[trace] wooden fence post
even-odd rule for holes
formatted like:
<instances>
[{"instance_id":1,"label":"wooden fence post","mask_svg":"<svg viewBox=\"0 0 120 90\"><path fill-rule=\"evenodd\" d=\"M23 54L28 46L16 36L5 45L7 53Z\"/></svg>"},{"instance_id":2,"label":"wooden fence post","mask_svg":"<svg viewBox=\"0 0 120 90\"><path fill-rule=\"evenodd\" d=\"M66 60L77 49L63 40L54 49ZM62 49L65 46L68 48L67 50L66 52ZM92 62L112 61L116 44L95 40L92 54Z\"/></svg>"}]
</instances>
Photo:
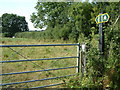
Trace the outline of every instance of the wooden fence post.
<instances>
[{"instance_id":1,"label":"wooden fence post","mask_svg":"<svg viewBox=\"0 0 120 90\"><path fill-rule=\"evenodd\" d=\"M76 73L79 73L81 69L80 58L80 43L78 43L79 45L77 47L77 58L78 56L77 60L77 64L78 68L76 68Z\"/></svg>"},{"instance_id":2,"label":"wooden fence post","mask_svg":"<svg viewBox=\"0 0 120 90\"><path fill-rule=\"evenodd\" d=\"M86 44L82 44L81 49L82 49L81 52L81 71L83 77L85 72L86 74L86 59L85 55L86 49Z\"/></svg>"}]
</instances>

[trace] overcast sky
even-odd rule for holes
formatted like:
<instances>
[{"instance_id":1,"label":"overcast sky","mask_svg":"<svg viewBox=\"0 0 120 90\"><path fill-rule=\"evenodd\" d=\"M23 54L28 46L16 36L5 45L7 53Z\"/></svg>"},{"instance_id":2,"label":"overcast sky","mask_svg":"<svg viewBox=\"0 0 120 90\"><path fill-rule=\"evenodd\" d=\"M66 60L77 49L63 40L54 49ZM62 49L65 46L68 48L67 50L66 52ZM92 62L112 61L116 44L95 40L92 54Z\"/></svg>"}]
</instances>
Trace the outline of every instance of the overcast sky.
<instances>
[{"instance_id":1,"label":"overcast sky","mask_svg":"<svg viewBox=\"0 0 120 90\"><path fill-rule=\"evenodd\" d=\"M21 16L25 16L26 18L27 23L28 21L28 26L30 30L36 30L33 26L33 25L30 21L30 15L34 12L36 12L35 8L33 7L35 7L38 0L0 0L0 16L2 16L2 14L7 13L11 13L16 14Z\"/></svg>"}]
</instances>

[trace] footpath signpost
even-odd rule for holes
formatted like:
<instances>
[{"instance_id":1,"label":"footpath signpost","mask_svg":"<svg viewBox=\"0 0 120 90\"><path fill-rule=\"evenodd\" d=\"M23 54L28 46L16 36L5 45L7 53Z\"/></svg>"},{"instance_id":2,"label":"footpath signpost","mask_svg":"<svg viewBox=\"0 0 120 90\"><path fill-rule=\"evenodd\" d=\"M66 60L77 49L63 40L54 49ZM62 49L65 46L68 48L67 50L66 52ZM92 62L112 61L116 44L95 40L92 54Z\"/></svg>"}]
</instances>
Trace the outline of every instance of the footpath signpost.
<instances>
[{"instance_id":1,"label":"footpath signpost","mask_svg":"<svg viewBox=\"0 0 120 90\"><path fill-rule=\"evenodd\" d=\"M102 60L102 61L99 67L100 68L99 71L99 77L103 77L104 69L104 34L103 30L102 26L103 28L103 23L108 22L109 18L109 15L106 13L102 14L101 12L95 19L96 23L99 24L99 44L100 58L98 58ZM103 81L102 82L103 84Z\"/></svg>"},{"instance_id":2,"label":"footpath signpost","mask_svg":"<svg viewBox=\"0 0 120 90\"><path fill-rule=\"evenodd\" d=\"M100 54L103 55L104 53L104 33L102 27L103 23L108 22L109 18L110 18L108 14L108 13L101 14L101 12L95 19L96 23L99 24L99 36L100 34L99 41L99 46Z\"/></svg>"},{"instance_id":3,"label":"footpath signpost","mask_svg":"<svg viewBox=\"0 0 120 90\"><path fill-rule=\"evenodd\" d=\"M105 13L103 14L99 14L95 19L95 20L97 24L101 23L108 22L109 18L110 18L108 14L109 13Z\"/></svg>"}]
</instances>

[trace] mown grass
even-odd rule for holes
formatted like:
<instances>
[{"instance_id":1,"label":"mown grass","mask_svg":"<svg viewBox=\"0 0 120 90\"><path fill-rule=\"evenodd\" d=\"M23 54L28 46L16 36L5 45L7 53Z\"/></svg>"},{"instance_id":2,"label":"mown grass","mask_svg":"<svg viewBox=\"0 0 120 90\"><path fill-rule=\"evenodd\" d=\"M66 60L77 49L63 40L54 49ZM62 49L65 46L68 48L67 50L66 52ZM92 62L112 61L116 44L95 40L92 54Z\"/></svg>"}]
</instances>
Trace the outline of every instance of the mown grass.
<instances>
[{"instance_id":1,"label":"mown grass","mask_svg":"<svg viewBox=\"0 0 120 90\"><path fill-rule=\"evenodd\" d=\"M63 57L76 56L77 54L76 46L52 46L50 47L12 47L12 49L10 48L2 48L2 60L18 60L33 59L46 58ZM58 68L63 67L76 66L76 59L63 59L59 60L53 60L37 61L25 62L7 63L3 63L2 66L2 73L8 73L19 72L30 71L46 69ZM61 76L72 74L75 74L76 72L75 68L71 69L59 70L52 71L48 71L32 73L23 74L11 75L7 75L2 77L2 83L7 83L24 81L41 79L45 78ZM54 42L52 41L44 41L32 39L18 38L2 38L2 40L0 42L3 42L0 44L7 45L18 45L35 44L56 44L65 43L67 42L59 41ZM7 88L11 87L16 88L26 88L39 86L52 84L56 83L63 82L63 79L56 80L54 79L55 80L40 81L29 83L18 84L3 86L3 87ZM11 50L13 49L19 52L20 55Z\"/></svg>"}]
</instances>

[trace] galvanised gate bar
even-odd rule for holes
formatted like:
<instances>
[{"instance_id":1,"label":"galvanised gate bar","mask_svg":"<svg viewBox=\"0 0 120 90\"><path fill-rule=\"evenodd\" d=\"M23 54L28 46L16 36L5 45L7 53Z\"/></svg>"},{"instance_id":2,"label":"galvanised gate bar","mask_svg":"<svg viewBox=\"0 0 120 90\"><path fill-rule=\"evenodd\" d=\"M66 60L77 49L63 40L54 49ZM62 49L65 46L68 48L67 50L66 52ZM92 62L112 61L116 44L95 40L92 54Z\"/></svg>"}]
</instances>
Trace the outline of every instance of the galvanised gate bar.
<instances>
[{"instance_id":1,"label":"galvanised gate bar","mask_svg":"<svg viewBox=\"0 0 120 90\"><path fill-rule=\"evenodd\" d=\"M77 52L76 50L77 54L77 55L73 57L74 56L70 57L64 57L50 58L35 59L20 60L14 60L4 61L0 61L0 63L7 63L14 62L12 63L19 62L26 62L35 61L50 60L61 59L65 59L70 58L68 59L76 58L77 60L77 66L64 67L60 68L48 69L39 70L31 71L20 72L8 73L1 73L0 76L11 75L20 74L29 73L40 72L47 71L58 70L65 69L76 68L76 72L78 73L74 74L76 73L73 74L62 76L55 77L47 78L37 80L33 80L18 82L8 83L4 83L0 84L0 86L3 86L17 84L26 83L39 81L50 80L55 79L62 78L75 75L80 72L81 63L80 62L80 44L78 43L76 44L52 44L38 45L0 45L0 47L4 48L15 47L39 47L44 46L42 47L49 46L77 46ZM35 87L30 87L33 88L40 88L54 86L60 85L65 83L58 83L56 84L47 85L43 86Z\"/></svg>"}]
</instances>

